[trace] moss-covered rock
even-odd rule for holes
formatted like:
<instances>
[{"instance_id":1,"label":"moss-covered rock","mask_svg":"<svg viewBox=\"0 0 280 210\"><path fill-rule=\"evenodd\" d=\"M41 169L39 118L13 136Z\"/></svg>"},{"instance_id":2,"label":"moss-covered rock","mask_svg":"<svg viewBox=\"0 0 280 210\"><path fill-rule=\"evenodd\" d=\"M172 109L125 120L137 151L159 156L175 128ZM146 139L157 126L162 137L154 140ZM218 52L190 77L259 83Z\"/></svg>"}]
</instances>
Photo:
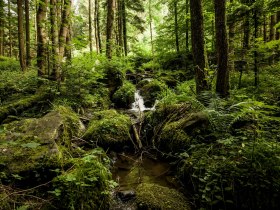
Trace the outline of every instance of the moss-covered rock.
<instances>
[{"instance_id":1,"label":"moss-covered rock","mask_svg":"<svg viewBox=\"0 0 280 210\"><path fill-rule=\"evenodd\" d=\"M93 118L89 124L88 128L83 137L86 140L99 146L106 148L110 148L118 150L119 149L126 145L130 146L131 144L130 127L131 129L131 121L129 116L118 113L116 110L104 110L106 111L95 112Z\"/></svg>"},{"instance_id":2,"label":"moss-covered rock","mask_svg":"<svg viewBox=\"0 0 280 210\"><path fill-rule=\"evenodd\" d=\"M161 210L166 209L175 210L189 210L191 209L189 204L184 196L184 195L173 189L171 189L155 184L142 184L138 186L136 190L138 209L143 210Z\"/></svg>"},{"instance_id":3,"label":"moss-covered rock","mask_svg":"<svg viewBox=\"0 0 280 210\"><path fill-rule=\"evenodd\" d=\"M136 90L135 86L131 83L127 81L125 81L123 85L114 93L113 98L113 102L114 102L116 107L121 108L129 108L129 106L133 103L134 99L134 95Z\"/></svg>"},{"instance_id":4,"label":"moss-covered rock","mask_svg":"<svg viewBox=\"0 0 280 210\"><path fill-rule=\"evenodd\" d=\"M86 210L99 209L108 209L109 201L109 195L111 188L114 184L111 179L111 174L109 170L109 160L104 151L99 149L95 149L88 153L83 158L79 158L72 160L74 167L70 170L55 178L54 183L54 189L52 192L56 195L56 199L54 201L54 206L59 209L82 209Z\"/></svg>"},{"instance_id":5,"label":"moss-covered rock","mask_svg":"<svg viewBox=\"0 0 280 210\"><path fill-rule=\"evenodd\" d=\"M0 129L0 166L3 170L6 176L13 174L22 174L22 173L35 171L44 168L52 168L62 165L64 151L70 149L71 145L71 140L73 136L78 136L83 128L82 124L77 115L68 108L64 107L57 107L56 109L43 117L38 119L27 119L3 125Z\"/></svg>"},{"instance_id":6,"label":"moss-covered rock","mask_svg":"<svg viewBox=\"0 0 280 210\"><path fill-rule=\"evenodd\" d=\"M143 97L145 102L145 106L149 107L153 106L153 105L158 97L159 94L163 91L167 89L167 85L157 80L153 80L144 85L143 86L140 90L140 93Z\"/></svg>"}]
</instances>

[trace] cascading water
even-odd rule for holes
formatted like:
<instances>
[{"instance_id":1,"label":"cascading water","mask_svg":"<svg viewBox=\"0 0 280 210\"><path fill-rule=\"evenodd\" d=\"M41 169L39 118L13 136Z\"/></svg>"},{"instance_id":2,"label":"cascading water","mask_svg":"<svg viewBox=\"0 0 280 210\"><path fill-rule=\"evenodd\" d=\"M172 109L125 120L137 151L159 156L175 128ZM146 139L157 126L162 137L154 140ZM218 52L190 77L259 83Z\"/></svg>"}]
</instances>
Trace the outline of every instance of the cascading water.
<instances>
[{"instance_id":1,"label":"cascading water","mask_svg":"<svg viewBox=\"0 0 280 210\"><path fill-rule=\"evenodd\" d=\"M149 108L145 107L144 103L144 99L143 98L140 94L140 92L141 91L137 90L134 95L135 100L133 104L132 105L132 106L131 110L136 112L140 112L138 111L142 112L148 110L154 111L157 104L157 100L155 103L153 107Z\"/></svg>"}]
</instances>

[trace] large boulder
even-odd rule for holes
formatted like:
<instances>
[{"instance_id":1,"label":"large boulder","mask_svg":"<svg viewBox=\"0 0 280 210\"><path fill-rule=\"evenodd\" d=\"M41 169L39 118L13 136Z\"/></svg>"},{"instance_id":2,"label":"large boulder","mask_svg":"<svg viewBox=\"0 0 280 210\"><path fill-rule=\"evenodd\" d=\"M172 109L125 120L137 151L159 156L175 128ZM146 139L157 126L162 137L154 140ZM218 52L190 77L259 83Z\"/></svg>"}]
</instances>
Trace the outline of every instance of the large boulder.
<instances>
[{"instance_id":1,"label":"large boulder","mask_svg":"<svg viewBox=\"0 0 280 210\"><path fill-rule=\"evenodd\" d=\"M58 107L54 110L41 118L26 119L13 122L9 124L4 124L0 129L0 166L2 173L0 178L9 178L10 175L18 174L20 176L22 175L29 178L26 174L35 173L37 177L46 176L46 170L60 166L63 162L65 150L71 150L71 138L79 135L84 128L77 115L68 108L64 107Z\"/></svg>"},{"instance_id":2,"label":"large boulder","mask_svg":"<svg viewBox=\"0 0 280 210\"><path fill-rule=\"evenodd\" d=\"M157 184L151 184L145 183L139 185L136 190L136 200L138 207L139 210L173 210L178 209L191 210L190 205L187 201L186 197L182 194L174 189L170 189L166 187L161 186Z\"/></svg>"},{"instance_id":3,"label":"large boulder","mask_svg":"<svg viewBox=\"0 0 280 210\"><path fill-rule=\"evenodd\" d=\"M114 93L113 97L113 101L116 107L121 108L130 108L130 106L134 101L134 95L136 91L136 90L135 86L131 83L127 81L125 81L123 85Z\"/></svg>"},{"instance_id":4,"label":"large boulder","mask_svg":"<svg viewBox=\"0 0 280 210\"><path fill-rule=\"evenodd\" d=\"M90 122L87 130L83 136L83 138L94 145L97 145L107 149L108 148L116 150L122 150L124 146L131 146L132 141L130 133L130 129L132 125L130 117L126 115L118 113L116 110L107 110L94 113L93 118Z\"/></svg>"}]
</instances>

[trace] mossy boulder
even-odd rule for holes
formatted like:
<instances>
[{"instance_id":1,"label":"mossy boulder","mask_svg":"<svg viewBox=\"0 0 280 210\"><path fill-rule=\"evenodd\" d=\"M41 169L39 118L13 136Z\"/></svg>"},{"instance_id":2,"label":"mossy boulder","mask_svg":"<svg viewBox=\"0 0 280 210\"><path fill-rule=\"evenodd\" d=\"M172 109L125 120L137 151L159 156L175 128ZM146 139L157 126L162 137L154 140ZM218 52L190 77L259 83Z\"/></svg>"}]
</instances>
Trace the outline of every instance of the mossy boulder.
<instances>
[{"instance_id":1,"label":"mossy boulder","mask_svg":"<svg viewBox=\"0 0 280 210\"><path fill-rule=\"evenodd\" d=\"M127 81L125 81L123 85L114 93L113 97L113 101L116 107L121 108L129 108L130 106L134 101L134 95L136 90L135 86L131 83Z\"/></svg>"},{"instance_id":2,"label":"mossy boulder","mask_svg":"<svg viewBox=\"0 0 280 210\"><path fill-rule=\"evenodd\" d=\"M64 150L70 150L72 137L80 134L83 127L77 115L68 108L64 107L57 107L55 110L40 118L27 119L10 123L11 124L4 124L0 129L0 167L7 177L12 174L18 174L27 173L38 170L57 167L61 165L64 158Z\"/></svg>"},{"instance_id":3,"label":"mossy boulder","mask_svg":"<svg viewBox=\"0 0 280 210\"><path fill-rule=\"evenodd\" d=\"M87 140L87 141L104 148L109 148L119 150L126 146L130 146L131 142L130 129L132 125L131 122L130 117L126 115L118 113L116 110L107 110L94 113L93 118L90 122L87 130L83 136L83 139Z\"/></svg>"},{"instance_id":4,"label":"mossy boulder","mask_svg":"<svg viewBox=\"0 0 280 210\"><path fill-rule=\"evenodd\" d=\"M56 197L53 203L54 206L59 209L82 209L86 210L97 209L108 209L110 191L115 185L111 178L111 174L109 168L109 164L110 162L104 151L99 148L91 151L81 158L72 159L73 167L69 170L60 175L54 179L53 184L54 188L52 192Z\"/></svg>"},{"instance_id":5,"label":"mossy boulder","mask_svg":"<svg viewBox=\"0 0 280 210\"><path fill-rule=\"evenodd\" d=\"M138 207L139 210L166 210L168 209L173 210L178 209L191 210L190 205L184 195L174 189L170 189L156 184L150 184L146 183L144 184L140 184L136 189L136 200Z\"/></svg>"},{"instance_id":6,"label":"mossy boulder","mask_svg":"<svg viewBox=\"0 0 280 210\"><path fill-rule=\"evenodd\" d=\"M157 80L153 80L144 85L140 89L140 93L144 99L145 105L145 106L149 107L153 106L156 100L161 92L167 89L167 88L166 84L161 82Z\"/></svg>"}]
</instances>

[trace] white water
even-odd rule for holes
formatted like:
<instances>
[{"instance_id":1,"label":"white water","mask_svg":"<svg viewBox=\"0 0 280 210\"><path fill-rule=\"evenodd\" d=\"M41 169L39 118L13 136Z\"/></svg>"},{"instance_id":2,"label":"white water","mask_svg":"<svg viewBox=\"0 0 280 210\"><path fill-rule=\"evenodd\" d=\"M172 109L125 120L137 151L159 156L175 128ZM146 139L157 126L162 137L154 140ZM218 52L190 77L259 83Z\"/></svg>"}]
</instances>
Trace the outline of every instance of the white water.
<instances>
[{"instance_id":1,"label":"white water","mask_svg":"<svg viewBox=\"0 0 280 210\"><path fill-rule=\"evenodd\" d=\"M132 105L132 106L131 110L133 111L142 112L146 110L149 110L154 111L155 109L156 104L157 106L157 100L155 103L153 107L149 108L145 107L144 103L144 99L143 98L140 94L140 92L141 91L137 90L134 95L135 101Z\"/></svg>"}]
</instances>

